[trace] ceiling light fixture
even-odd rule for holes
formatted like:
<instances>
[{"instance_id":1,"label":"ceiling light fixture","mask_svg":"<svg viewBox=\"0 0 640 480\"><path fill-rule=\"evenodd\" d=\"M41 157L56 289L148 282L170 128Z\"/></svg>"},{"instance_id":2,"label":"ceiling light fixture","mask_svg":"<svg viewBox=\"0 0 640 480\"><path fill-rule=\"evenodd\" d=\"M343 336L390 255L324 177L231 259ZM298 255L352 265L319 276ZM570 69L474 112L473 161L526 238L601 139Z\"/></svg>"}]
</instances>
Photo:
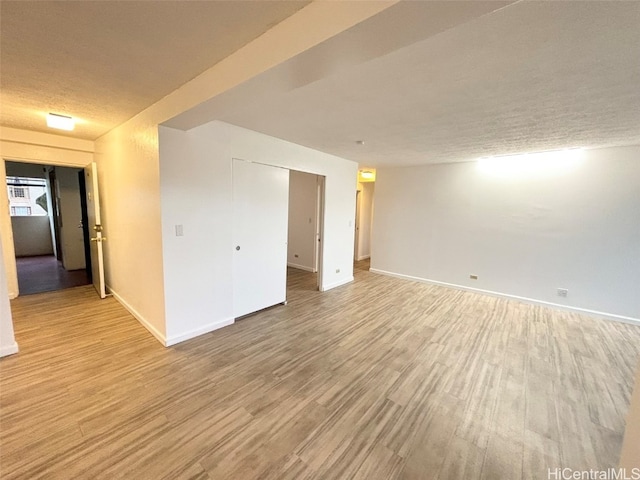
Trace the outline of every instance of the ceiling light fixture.
<instances>
[{"instance_id":1,"label":"ceiling light fixture","mask_svg":"<svg viewBox=\"0 0 640 480\"><path fill-rule=\"evenodd\" d=\"M72 117L52 113L48 113L46 119L48 127L53 128L70 131L74 130L75 122Z\"/></svg>"},{"instance_id":2,"label":"ceiling light fixture","mask_svg":"<svg viewBox=\"0 0 640 480\"><path fill-rule=\"evenodd\" d=\"M363 179L373 179L374 177L374 173L370 171L364 171L360 172L360 174Z\"/></svg>"}]
</instances>

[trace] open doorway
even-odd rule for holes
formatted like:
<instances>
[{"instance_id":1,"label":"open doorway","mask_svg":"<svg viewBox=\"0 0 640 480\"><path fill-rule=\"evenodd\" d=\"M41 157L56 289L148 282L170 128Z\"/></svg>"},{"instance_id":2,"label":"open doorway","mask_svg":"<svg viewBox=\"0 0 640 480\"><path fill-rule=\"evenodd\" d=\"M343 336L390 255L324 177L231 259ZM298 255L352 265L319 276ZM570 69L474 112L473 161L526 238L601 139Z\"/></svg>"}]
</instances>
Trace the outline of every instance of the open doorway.
<instances>
[{"instance_id":1,"label":"open doorway","mask_svg":"<svg viewBox=\"0 0 640 480\"><path fill-rule=\"evenodd\" d=\"M318 290L321 283L321 255L322 227L324 196L324 177L317 175L298 171L290 170L289 183L289 206L288 229L287 258L287 281L288 289Z\"/></svg>"},{"instance_id":2,"label":"open doorway","mask_svg":"<svg viewBox=\"0 0 640 480\"><path fill-rule=\"evenodd\" d=\"M373 215L375 184L375 172L373 169L359 170L356 197L355 229L354 242L354 270L369 270L371 255L371 236Z\"/></svg>"},{"instance_id":3,"label":"open doorway","mask_svg":"<svg viewBox=\"0 0 640 480\"><path fill-rule=\"evenodd\" d=\"M86 206L83 202L84 177L81 169L8 161L5 165L19 289L21 295L25 295L91 284L91 271L87 267L89 236L86 219Z\"/></svg>"}]
</instances>

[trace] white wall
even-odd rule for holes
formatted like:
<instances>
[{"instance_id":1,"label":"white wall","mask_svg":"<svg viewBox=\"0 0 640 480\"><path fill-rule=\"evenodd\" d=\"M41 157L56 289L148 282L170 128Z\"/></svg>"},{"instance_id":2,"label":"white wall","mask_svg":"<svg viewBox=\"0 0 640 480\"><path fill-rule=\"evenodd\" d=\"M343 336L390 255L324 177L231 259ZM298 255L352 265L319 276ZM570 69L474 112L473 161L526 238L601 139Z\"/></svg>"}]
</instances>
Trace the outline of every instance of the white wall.
<instances>
[{"instance_id":1,"label":"white wall","mask_svg":"<svg viewBox=\"0 0 640 480\"><path fill-rule=\"evenodd\" d=\"M357 250L357 260L363 260L369 258L371 254L371 241L373 214L373 203L375 187L375 182L363 182L358 184L358 189L361 193L360 194L359 230Z\"/></svg>"},{"instance_id":2,"label":"white wall","mask_svg":"<svg viewBox=\"0 0 640 480\"><path fill-rule=\"evenodd\" d=\"M18 352L18 346L15 340L8 291L6 274L2 264L0 264L0 357L12 354ZM0 237L0 259L3 254L3 241Z\"/></svg>"},{"instance_id":3,"label":"white wall","mask_svg":"<svg viewBox=\"0 0 640 480\"><path fill-rule=\"evenodd\" d=\"M95 141L95 157L98 164L104 232L108 240L104 243L107 284L116 298L163 343L175 334L166 332L165 312L164 291L164 282L163 259L162 234L168 234L161 225L160 206L160 183L158 137L158 125L231 89L393 5L394 1L382 2L312 2L259 37L118 127ZM191 324L200 324L199 320L187 323L183 329L176 325L173 319L172 332L189 330ZM214 236L203 241L219 241L215 231ZM193 179L196 186L199 179Z\"/></svg>"},{"instance_id":4,"label":"white wall","mask_svg":"<svg viewBox=\"0 0 640 480\"><path fill-rule=\"evenodd\" d=\"M53 249L49 217L47 216L17 216L11 218L13 232L15 253L16 257L20 257L44 255L53 255Z\"/></svg>"},{"instance_id":5,"label":"white wall","mask_svg":"<svg viewBox=\"0 0 640 480\"><path fill-rule=\"evenodd\" d=\"M167 332L166 343L172 344L233 322L232 261L233 250L232 233L232 158L238 158L326 176L325 199L326 212L324 233L323 280L322 288L326 290L353 280L352 266L356 175L358 165L353 162L220 122L212 122L186 132L160 126L160 177L161 181L165 303ZM175 225L183 225L184 236L176 237Z\"/></svg>"},{"instance_id":6,"label":"white wall","mask_svg":"<svg viewBox=\"0 0 640 480\"><path fill-rule=\"evenodd\" d=\"M101 199L101 219L103 227L103 235L108 239L103 243L105 266L105 279L108 290L157 338L163 343L165 336L165 324L162 258L162 250L157 126L150 119L148 113L144 113L113 130L97 140L95 156L98 167L98 180Z\"/></svg>"},{"instance_id":7,"label":"white wall","mask_svg":"<svg viewBox=\"0 0 640 480\"><path fill-rule=\"evenodd\" d=\"M56 167L55 171L58 185L59 207L61 220L60 231L63 265L66 270L76 270L86 268L84 245L84 235L83 230L80 226L82 221L82 213L79 182L78 175L79 169L66 168L64 167L60 168Z\"/></svg>"},{"instance_id":8,"label":"white wall","mask_svg":"<svg viewBox=\"0 0 640 480\"><path fill-rule=\"evenodd\" d=\"M317 225L318 177L307 173L290 170L289 194L288 241L287 262L289 266L312 272L316 271L315 253Z\"/></svg>"},{"instance_id":9,"label":"white wall","mask_svg":"<svg viewBox=\"0 0 640 480\"><path fill-rule=\"evenodd\" d=\"M489 175L478 168L477 162L401 168L382 168L378 170L373 238L372 269L411 277L514 296L590 311L625 320L640 320L640 162L640 146L585 151L582 160L568 169L550 169L533 174L503 178ZM566 299L557 295L557 288L569 289ZM469 274L478 274L479 280L470 280Z\"/></svg>"}]
</instances>

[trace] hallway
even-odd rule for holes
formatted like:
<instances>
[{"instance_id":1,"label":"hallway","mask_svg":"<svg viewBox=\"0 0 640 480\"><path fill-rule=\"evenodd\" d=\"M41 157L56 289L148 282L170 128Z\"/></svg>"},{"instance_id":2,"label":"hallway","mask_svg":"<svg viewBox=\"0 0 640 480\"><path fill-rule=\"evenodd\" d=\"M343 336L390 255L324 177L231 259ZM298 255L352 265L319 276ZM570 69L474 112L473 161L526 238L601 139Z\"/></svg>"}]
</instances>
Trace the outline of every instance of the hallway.
<instances>
[{"instance_id":1,"label":"hallway","mask_svg":"<svg viewBox=\"0 0 640 480\"><path fill-rule=\"evenodd\" d=\"M52 255L45 256L21 257L16 259L16 263L18 275L19 291L20 295L27 295L70 288L89 284L90 280L85 269L80 270L68 271L63 268L61 263Z\"/></svg>"}]
</instances>

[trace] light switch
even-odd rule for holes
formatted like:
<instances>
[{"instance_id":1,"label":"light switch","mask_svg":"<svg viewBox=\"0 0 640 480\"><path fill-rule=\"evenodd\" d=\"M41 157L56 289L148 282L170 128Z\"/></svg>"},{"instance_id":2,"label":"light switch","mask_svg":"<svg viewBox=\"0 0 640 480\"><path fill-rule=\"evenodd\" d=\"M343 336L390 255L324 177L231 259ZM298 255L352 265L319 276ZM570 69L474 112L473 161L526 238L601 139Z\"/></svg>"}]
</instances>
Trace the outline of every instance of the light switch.
<instances>
[{"instance_id":1,"label":"light switch","mask_svg":"<svg viewBox=\"0 0 640 480\"><path fill-rule=\"evenodd\" d=\"M175 225L175 233L177 237L180 237L184 235L183 232L183 225Z\"/></svg>"}]
</instances>

